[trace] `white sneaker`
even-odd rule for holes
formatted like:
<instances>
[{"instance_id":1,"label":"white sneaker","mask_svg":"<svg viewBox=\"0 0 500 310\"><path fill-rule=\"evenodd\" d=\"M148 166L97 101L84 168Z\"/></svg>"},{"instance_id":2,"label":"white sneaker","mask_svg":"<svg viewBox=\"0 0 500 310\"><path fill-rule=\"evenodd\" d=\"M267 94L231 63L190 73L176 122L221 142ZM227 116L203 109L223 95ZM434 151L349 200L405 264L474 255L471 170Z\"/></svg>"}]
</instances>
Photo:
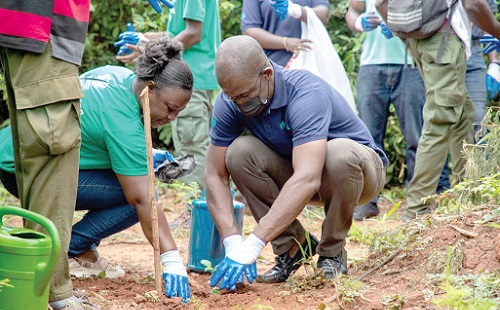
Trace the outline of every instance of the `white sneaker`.
<instances>
[{"instance_id":1,"label":"white sneaker","mask_svg":"<svg viewBox=\"0 0 500 310\"><path fill-rule=\"evenodd\" d=\"M97 276L104 272L104 278L116 278L124 276L125 272L122 268L117 265L113 265L103 258L99 257L95 263L91 263L77 258L69 258L69 263L70 275L79 278L85 277L89 277L93 275Z\"/></svg>"}]
</instances>

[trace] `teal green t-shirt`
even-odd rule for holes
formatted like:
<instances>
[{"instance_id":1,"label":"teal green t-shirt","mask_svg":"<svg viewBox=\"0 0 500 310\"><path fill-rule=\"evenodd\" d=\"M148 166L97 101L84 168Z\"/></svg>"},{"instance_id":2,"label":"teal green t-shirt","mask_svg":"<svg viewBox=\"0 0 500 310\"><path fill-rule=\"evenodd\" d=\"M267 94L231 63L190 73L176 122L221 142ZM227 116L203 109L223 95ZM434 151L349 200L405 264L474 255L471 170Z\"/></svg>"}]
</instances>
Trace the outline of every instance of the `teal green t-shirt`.
<instances>
[{"instance_id":1,"label":"teal green t-shirt","mask_svg":"<svg viewBox=\"0 0 500 310\"><path fill-rule=\"evenodd\" d=\"M80 169L112 169L115 173L128 176L139 176L148 175L145 137L140 108L135 95L132 91L132 86L136 76L132 71L124 67L112 66L104 66L87 72L81 75L80 79L84 95L81 101L82 145L80 155Z\"/></svg>"},{"instance_id":2,"label":"teal green t-shirt","mask_svg":"<svg viewBox=\"0 0 500 310\"><path fill-rule=\"evenodd\" d=\"M11 131L11 127L9 126L0 130L0 169L7 172L14 174L15 172L15 167L13 149L13 145Z\"/></svg>"},{"instance_id":3,"label":"teal green t-shirt","mask_svg":"<svg viewBox=\"0 0 500 310\"><path fill-rule=\"evenodd\" d=\"M374 30L366 32L366 36L364 40L360 61L360 65L397 64L405 64L405 58L406 48L405 44L402 40L395 36L390 39L388 39L382 34L380 26L374 29ZM365 2L366 12L373 11L375 10L374 0L366 0ZM413 61L408 50L406 57L407 59L406 63L411 65Z\"/></svg>"},{"instance_id":4,"label":"teal green t-shirt","mask_svg":"<svg viewBox=\"0 0 500 310\"><path fill-rule=\"evenodd\" d=\"M388 39L381 33L380 27L366 33L366 37L363 43L363 47L360 60L360 65L395 64L405 64L405 54L406 46L399 38L395 37ZM407 63L411 65L413 61L408 50L407 57Z\"/></svg>"},{"instance_id":5,"label":"teal green t-shirt","mask_svg":"<svg viewBox=\"0 0 500 310\"><path fill-rule=\"evenodd\" d=\"M219 0L176 0L174 3L174 8L170 10L167 26L167 31L176 36L186 28L185 18L203 23L201 42L190 47L183 52L183 58L187 63L191 69L194 77L194 89L205 90L211 90L219 88L215 76L215 57L217 49L221 41L221 36L219 10Z\"/></svg>"}]
</instances>

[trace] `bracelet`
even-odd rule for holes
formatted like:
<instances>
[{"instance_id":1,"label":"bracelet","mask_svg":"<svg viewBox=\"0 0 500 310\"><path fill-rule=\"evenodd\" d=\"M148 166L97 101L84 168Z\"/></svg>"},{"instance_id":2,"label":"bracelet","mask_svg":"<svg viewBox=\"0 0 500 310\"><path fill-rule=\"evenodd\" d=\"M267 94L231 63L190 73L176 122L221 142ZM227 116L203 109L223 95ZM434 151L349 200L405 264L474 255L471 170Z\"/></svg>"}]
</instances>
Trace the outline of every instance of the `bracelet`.
<instances>
[{"instance_id":1,"label":"bracelet","mask_svg":"<svg viewBox=\"0 0 500 310\"><path fill-rule=\"evenodd\" d=\"M287 39L288 39L287 37L283 37L283 44L284 46L286 51L288 52L290 51L287 45Z\"/></svg>"}]
</instances>

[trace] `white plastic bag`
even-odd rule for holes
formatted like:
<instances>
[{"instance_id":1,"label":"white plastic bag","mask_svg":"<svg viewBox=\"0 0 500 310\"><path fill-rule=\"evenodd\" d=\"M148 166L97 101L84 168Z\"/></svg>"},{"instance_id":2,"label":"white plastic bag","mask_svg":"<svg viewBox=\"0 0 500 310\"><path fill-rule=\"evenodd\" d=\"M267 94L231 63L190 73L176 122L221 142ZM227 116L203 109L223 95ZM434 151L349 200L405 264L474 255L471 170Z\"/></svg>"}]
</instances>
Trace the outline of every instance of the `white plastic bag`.
<instances>
[{"instance_id":1,"label":"white plastic bag","mask_svg":"<svg viewBox=\"0 0 500 310\"><path fill-rule=\"evenodd\" d=\"M307 51L301 50L299 54L293 56L287 65L288 69L305 69L321 77L337 90L346 100L352 109L356 112L356 107L349 80L339 56L334 47L324 26L313 10L309 7L305 7L307 14L307 23L302 22L302 39L309 39L313 43L307 43L311 46L311 50Z\"/></svg>"}]
</instances>

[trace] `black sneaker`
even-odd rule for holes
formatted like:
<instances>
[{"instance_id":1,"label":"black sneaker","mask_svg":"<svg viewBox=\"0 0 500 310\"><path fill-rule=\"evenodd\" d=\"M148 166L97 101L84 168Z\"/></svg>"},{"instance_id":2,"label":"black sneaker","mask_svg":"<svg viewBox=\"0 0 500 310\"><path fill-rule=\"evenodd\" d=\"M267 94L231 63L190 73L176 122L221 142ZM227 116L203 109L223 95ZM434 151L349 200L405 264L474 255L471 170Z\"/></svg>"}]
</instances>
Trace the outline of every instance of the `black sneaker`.
<instances>
[{"instance_id":1,"label":"black sneaker","mask_svg":"<svg viewBox=\"0 0 500 310\"><path fill-rule=\"evenodd\" d=\"M274 283L285 282L291 274L293 272L300 268L302 264L298 263L303 259L302 252L299 248L296 253L293 257L290 257L288 252L282 254L275 257L275 266L261 275L258 275L256 279L259 282L270 283ZM316 255L316 249L319 243L318 239L310 234L310 240L312 251L312 256ZM310 254L309 245L305 239L301 246L304 251L307 258L311 257Z\"/></svg>"},{"instance_id":2,"label":"black sneaker","mask_svg":"<svg viewBox=\"0 0 500 310\"><path fill-rule=\"evenodd\" d=\"M378 215L380 212L377 205L371 201L363 205L356 207L353 213L353 219L356 221L362 221L365 219L373 217Z\"/></svg>"},{"instance_id":3,"label":"black sneaker","mask_svg":"<svg viewBox=\"0 0 500 310\"><path fill-rule=\"evenodd\" d=\"M344 249L341 254L336 257L328 257L320 256L317 263L317 267L322 274L329 279L337 278L338 275L341 274L347 275L348 272L347 267L347 253Z\"/></svg>"}]
</instances>

